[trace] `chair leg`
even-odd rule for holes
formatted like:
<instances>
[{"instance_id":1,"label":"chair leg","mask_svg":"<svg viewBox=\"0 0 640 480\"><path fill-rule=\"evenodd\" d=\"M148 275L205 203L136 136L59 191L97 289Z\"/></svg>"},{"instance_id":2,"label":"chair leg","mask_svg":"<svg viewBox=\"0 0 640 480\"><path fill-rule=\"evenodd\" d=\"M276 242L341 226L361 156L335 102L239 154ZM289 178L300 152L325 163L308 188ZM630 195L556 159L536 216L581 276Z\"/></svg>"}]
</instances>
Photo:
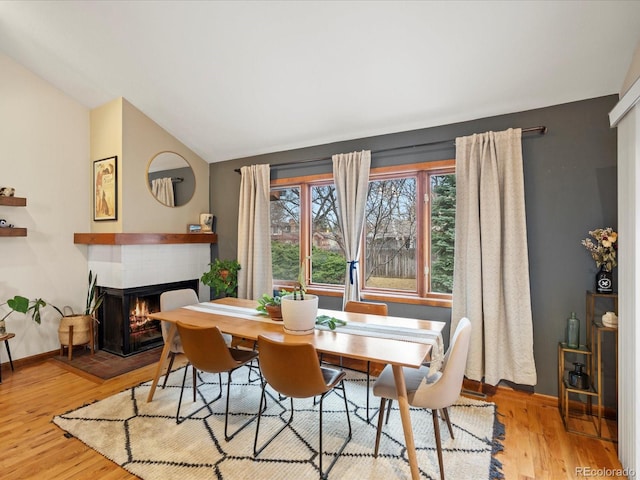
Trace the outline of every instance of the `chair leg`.
<instances>
[{"instance_id":1,"label":"chair leg","mask_svg":"<svg viewBox=\"0 0 640 480\"><path fill-rule=\"evenodd\" d=\"M323 435L323 400L327 393L321 395L319 410L319 447L318 451L320 476L321 479L327 479L329 473L333 467L352 437L352 431L348 406L344 384L344 380L340 382L341 386L335 388L340 388L343 392L346 413L348 424L348 435L340 449L336 453L334 458L326 471L323 472L322 468L323 450L323 441L322 443Z\"/></svg>"},{"instance_id":2,"label":"chair leg","mask_svg":"<svg viewBox=\"0 0 640 480\"><path fill-rule=\"evenodd\" d=\"M376 436L374 452L374 457L378 456L379 449L379 445L381 436L382 425L384 416L384 411L386 399L382 396L379 409L378 422Z\"/></svg>"},{"instance_id":3,"label":"chair leg","mask_svg":"<svg viewBox=\"0 0 640 480\"><path fill-rule=\"evenodd\" d=\"M205 408L209 407L213 403L222 397L222 391L221 376L219 373L219 391L218 396L210 401L205 403L203 406L192 412L188 415L180 419L180 412L182 399L188 371L188 364L185 368L180 394L178 406L176 416L176 424L179 424L188 419ZM196 367L192 367L193 371L194 393L194 404L196 400L196 394L197 388L196 384L197 372L195 368Z\"/></svg>"},{"instance_id":4,"label":"chair leg","mask_svg":"<svg viewBox=\"0 0 640 480\"><path fill-rule=\"evenodd\" d=\"M254 438L254 458L258 455L286 428L291 424L293 417L293 398L290 398L290 417L281 428L277 431L259 448L257 446L259 433L260 423L263 411L266 410L266 389L267 383L263 381L261 400L259 408L255 437ZM262 408L264 403L264 409Z\"/></svg>"},{"instance_id":5,"label":"chair leg","mask_svg":"<svg viewBox=\"0 0 640 480\"><path fill-rule=\"evenodd\" d=\"M389 419L392 405L393 400L391 399L389 399L387 409L386 420L385 424L388 424Z\"/></svg>"},{"instance_id":6,"label":"chair leg","mask_svg":"<svg viewBox=\"0 0 640 480\"><path fill-rule=\"evenodd\" d=\"M454 439L454 434L450 420L448 412L448 410L445 406L441 411L444 418L447 424L450 434L451 438Z\"/></svg>"},{"instance_id":7,"label":"chair leg","mask_svg":"<svg viewBox=\"0 0 640 480\"><path fill-rule=\"evenodd\" d=\"M433 408L432 415L434 427L434 431L436 440L437 451L440 471L440 476L441 480L445 480L444 471L442 449L441 440L437 410Z\"/></svg>"},{"instance_id":8,"label":"chair leg","mask_svg":"<svg viewBox=\"0 0 640 480\"><path fill-rule=\"evenodd\" d=\"M248 419L237 429L232 434L228 434L228 418L229 412L230 394L231 380L231 376L234 370L228 372L228 378L227 393L225 413L225 427L224 431L225 435L225 440L230 441L235 435L241 431L257 418L260 412L252 416ZM262 380L262 378L259 379Z\"/></svg>"},{"instance_id":9,"label":"chair leg","mask_svg":"<svg viewBox=\"0 0 640 480\"><path fill-rule=\"evenodd\" d=\"M167 369L163 383L162 388L164 389L166 386L167 381L170 374L172 370L171 371L174 362L175 356L175 352L170 352L170 362Z\"/></svg>"}]
</instances>

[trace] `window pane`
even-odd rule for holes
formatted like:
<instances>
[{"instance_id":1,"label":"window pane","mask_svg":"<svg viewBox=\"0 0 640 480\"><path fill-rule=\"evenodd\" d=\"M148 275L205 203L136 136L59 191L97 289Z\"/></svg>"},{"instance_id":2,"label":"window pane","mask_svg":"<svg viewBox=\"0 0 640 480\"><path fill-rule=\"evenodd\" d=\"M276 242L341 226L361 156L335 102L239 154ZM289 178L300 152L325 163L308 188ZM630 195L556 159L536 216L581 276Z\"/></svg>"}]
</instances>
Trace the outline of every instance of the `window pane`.
<instances>
[{"instance_id":1,"label":"window pane","mask_svg":"<svg viewBox=\"0 0 640 480\"><path fill-rule=\"evenodd\" d=\"M370 181L369 186L366 215L365 268L365 287L371 287L417 291L416 273L416 240L417 228L416 205L416 189L417 181L415 177L402 178Z\"/></svg>"},{"instance_id":2,"label":"window pane","mask_svg":"<svg viewBox=\"0 0 640 480\"><path fill-rule=\"evenodd\" d=\"M452 293L454 253L455 223L455 204L456 188L455 173L445 175L430 175L431 237L431 282L430 291L440 293Z\"/></svg>"},{"instance_id":3,"label":"window pane","mask_svg":"<svg viewBox=\"0 0 640 480\"><path fill-rule=\"evenodd\" d=\"M342 238L339 231L337 212L337 199L334 185L320 185L311 187L312 207L312 257L311 282L336 285L344 285L346 266Z\"/></svg>"},{"instance_id":4,"label":"window pane","mask_svg":"<svg viewBox=\"0 0 640 480\"><path fill-rule=\"evenodd\" d=\"M271 190L271 239L273 280L293 281L297 280L300 261L300 187L291 187Z\"/></svg>"}]
</instances>

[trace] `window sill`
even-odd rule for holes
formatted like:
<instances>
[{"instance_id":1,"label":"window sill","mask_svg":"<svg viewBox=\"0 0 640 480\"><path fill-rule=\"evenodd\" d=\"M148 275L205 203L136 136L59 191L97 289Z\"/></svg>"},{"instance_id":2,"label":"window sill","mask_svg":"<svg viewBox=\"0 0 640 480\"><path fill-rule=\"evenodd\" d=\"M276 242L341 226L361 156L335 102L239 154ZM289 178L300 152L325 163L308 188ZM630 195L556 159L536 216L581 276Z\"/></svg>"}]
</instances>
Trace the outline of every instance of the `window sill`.
<instances>
[{"instance_id":1,"label":"window sill","mask_svg":"<svg viewBox=\"0 0 640 480\"><path fill-rule=\"evenodd\" d=\"M451 295L441 294L436 298L430 298L420 297L416 295L408 294L405 295L396 293L363 291L362 294L362 300L378 301L403 304L411 304L445 308L451 308L452 304ZM338 297L343 297L343 289L339 287L332 288L328 287L324 288L315 286L307 289L308 293L321 296ZM274 285L274 289L280 290L282 288L287 288L287 285Z\"/></svg>"}]
</instances>

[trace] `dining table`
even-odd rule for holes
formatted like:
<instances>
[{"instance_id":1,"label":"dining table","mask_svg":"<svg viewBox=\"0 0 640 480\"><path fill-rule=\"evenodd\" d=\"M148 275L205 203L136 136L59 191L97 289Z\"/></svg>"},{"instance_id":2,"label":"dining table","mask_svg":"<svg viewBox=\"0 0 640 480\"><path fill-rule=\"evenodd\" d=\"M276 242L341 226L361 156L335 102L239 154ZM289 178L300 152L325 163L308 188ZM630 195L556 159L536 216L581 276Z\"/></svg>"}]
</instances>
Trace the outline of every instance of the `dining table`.
<instances>
[{"instance_id":1,"label":"dining table","mask_svg":"<svg viewBox=\"0 0 640 480\"><path fill-rule=\"evenodd\" d=\"M420 479L403 367L419 368L429 358L442 358L442 332L445 322L357 313L323 309L318 309L318 314L345 321L346 325L333 329L320 325L309 335L294 335L285 333L282 321L275 321L257 312L258 301L228 297L167 311L154 312L148 316L153 319L169 322L170 326L146 402L152 402L159 379L164 373L169 354L169 348L177 331L177 322L203 327L216 326L223 332L242 339L257 340L259 334L276 340L293 343L311 343L319 353L391 365L397 390L398 403L412 479Z\"/></svg>"}]
</instances>

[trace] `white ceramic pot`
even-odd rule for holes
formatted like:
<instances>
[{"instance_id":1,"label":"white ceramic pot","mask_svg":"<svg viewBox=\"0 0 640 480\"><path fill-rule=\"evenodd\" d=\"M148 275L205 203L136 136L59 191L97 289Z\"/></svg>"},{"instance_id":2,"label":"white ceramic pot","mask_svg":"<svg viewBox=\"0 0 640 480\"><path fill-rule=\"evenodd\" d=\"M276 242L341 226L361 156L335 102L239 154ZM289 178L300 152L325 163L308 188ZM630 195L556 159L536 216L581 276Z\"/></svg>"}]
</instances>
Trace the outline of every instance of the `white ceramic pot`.
<instances>
[{"instance_id":1,"label":"white ceramic pot","mask_svg":"<svg viewBox=\"0 0 640 480\"><path fill-rule=\"evenodd\" d=\"M315 328L315 324L318 308L318 296L305 293L304 300L300 300L300 294L297 294L297 301L292 294L283 296L281 304L284 329L285 333L296 335L303 335L312 334Z\"/></svg>"}]
</instances>

